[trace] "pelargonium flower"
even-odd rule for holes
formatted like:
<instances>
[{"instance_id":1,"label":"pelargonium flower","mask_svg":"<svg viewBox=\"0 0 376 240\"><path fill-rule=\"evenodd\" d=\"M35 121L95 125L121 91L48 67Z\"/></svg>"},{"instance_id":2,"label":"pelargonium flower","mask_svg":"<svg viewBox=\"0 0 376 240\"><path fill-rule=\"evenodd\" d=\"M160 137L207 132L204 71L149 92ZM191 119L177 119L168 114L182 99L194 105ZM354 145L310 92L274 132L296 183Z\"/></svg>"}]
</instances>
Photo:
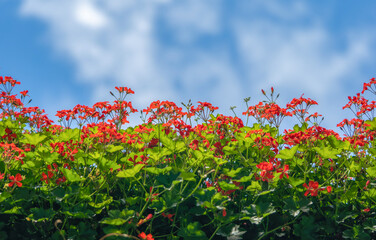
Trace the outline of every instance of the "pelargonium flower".
<instances>
[{"instance_id":1,"label":"pelargonium flower","mask_svg":"<svg viewBox=\"0 0 376 240\"><path fill-rule=\"evenodd\" d=\"M22 183L20 181L24 180L23 179L21 174L19 173L17 173L16 176L10 176L9 178L12 182L9 183L8 186L11 187L15 184L17 184L18 187L21 187L22 185Z\"/></svg>"},{"instance_id":2,"label":"pelargonium flower","mask_svg":"<svg viewBox=\"0 0 376 240\"><path fill-rule=\"evenodd\" d=\"M153 236L151 235L153 234L149 234L147 235L143 232L139 234L138 237L140 237L142 239L150 240L154 240Z\"/></svg>"},{"instance_id":3,"label":"pelargonium flower","mask_svg":"<svg viewBox=\"0 0 376 240\"><path fill-rule=\"evenodd\" d=\"M305 182L303 185L307 189L304 195L307 196L310 192L311 196L317 196L318 192L319 183L316 181L309 181L309 185L308 186Z\"/></svg>"}]
</instances>

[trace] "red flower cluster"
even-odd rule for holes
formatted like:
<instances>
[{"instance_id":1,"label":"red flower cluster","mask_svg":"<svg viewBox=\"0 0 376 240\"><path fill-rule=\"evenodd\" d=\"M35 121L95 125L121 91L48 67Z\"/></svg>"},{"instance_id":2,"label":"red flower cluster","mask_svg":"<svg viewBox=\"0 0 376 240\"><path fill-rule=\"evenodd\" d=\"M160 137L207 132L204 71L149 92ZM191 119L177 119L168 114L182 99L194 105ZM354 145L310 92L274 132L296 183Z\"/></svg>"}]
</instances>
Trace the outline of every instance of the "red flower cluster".
<instances>
[{"instance_id":1,"label":"red flower cluster","mask_svg":"<svg viewBox=\"0 0 376 240\"><path fill-rule=\"evenodd\" d=\"M260 103L254 106L250 106L246 112L243 112L243 115L253 116L259 123L263 124L265 118L269 123L269 124L273 126L278 128L280 125L283 119L287 116L292 116L292 113L287 111L289 110L285 108L282 108L277 104L273 102L269 103L258 102Z\"/></svg>"},{"instance_id":2,"label":"red flower cluster","mask_svg":"<svg viewBox=\"0 0 376 240\"><path fill-rule=\"evenodd\" d=\"M288 172L289 170L289 165L285 165L282 167L280 167L281 162L273 158L271 158L269 162L262 162L255 166L261 170L259 174L255 176L256 180L260 180L268 182L272 180L274 177L274 173L281 173L278 178L282 179L284 175L287 178L289 178Z\"/></svg>"},{"instance_id":3,"label":"red flower cluster","mask_svg":"<svg viewBox=\"0 0 376 240\"><path fill-rule=\"evenodd\" d=\"M295 98L289 103L286 105L288 109L292 110L292 112L291 113L296 116L301 123L306 122L310 118L305 116L310 113L308 113L309 108L313 105L317 105L319 104L315 101L309 98L303 98L304 93L300 98L297 99Z\"/></svg>"},{"instance_id":4,"label":"red flower cluster","mask_svg":"<svg viewBox=\"0 0 376 240\"><path fill-rule=\"evenodd\" d=\"M147 235L143 232L139 234L138 237L142 239L150 240L154 240L153 236L151 235L153 234L149 234Z\"/></svg>"},{"instance_id":5,"label":"red flower cluster","mask_svg":"<svg viewBox=\"0 0 376 240\"><path fill-rule=\"evenodd\" d=\"M307 189L304 195L304 196L308 196L308 194L311 194L311 196L317 196L319 190L320 191L327 190L328 194L329 193L332 191L332 187L330 186L325 187L323 188L319 188L319 183L316 181L309 181L309 182L308 186L305 182L303 185Z\"/></svg>"},{"instance_id":6,"label":"red flower cluster","mask_svg":"<svg viewBox=\"0 0 376 240\"><path fill-rule=\"evenodd\" d=\"M321 140L325 139L330 136L333 136L340 140L341 140L341 138L338 133L334 132L333 130L329 130L325 128L318 126L313 126L303 131L288 130L284 130L284 134L283 139L287 145L292 146L300 144L308 144L308 145L312 143L317 142L317 140Z\"/></svg>"},{"instance_id":7,"label":"red flower cluster","mask_svg":"<svg viewBox=\"0 0 376 240\"><path fill-rule=\"evenodd\" d=\"M369 91L374 94L376 94L376 87L375 89L376 84L376 80L375 78L371 78L369 82L368 83L364 83L363 85L363 89L361 93L364 94L364 92L368 90Z\"/></svg>"}]
</instances>

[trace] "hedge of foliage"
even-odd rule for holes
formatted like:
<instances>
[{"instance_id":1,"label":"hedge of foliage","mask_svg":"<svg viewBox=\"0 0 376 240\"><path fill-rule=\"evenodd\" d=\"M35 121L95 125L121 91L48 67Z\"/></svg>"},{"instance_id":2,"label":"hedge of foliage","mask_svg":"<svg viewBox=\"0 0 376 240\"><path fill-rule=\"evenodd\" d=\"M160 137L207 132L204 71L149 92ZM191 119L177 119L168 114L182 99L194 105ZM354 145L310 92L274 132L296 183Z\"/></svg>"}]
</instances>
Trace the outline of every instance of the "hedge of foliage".
<instances>
[{"instance_id":1,"label":"hedge of foliage","mask_svg":"<svg viewBox=\"0 0 376 240\"><path fill-rule=\"evenodd\" d=\"M143 111L144 123L134 127L126 127L128 114L138 112L126 98L135 92L125 87L116 87L115 102L98 102L91 107L78 105L71 110L58 111L56 115L60 120L56 126L39 107L27 107L28 90L12 95L14 87L20 83L10 77L0 77L0 239L247 239L376 239L375 203L376 199L376 151L375 146L376 122L374 115L375 102L363 98L366 90L376 95L375 78L364 84L362 92L350 98L346 106L356 114L354 119L342 121L339 125L344 132L345 136L319 126L321 117L318 113L309 114L309 108L318 103L308 98L295 98L283 108L277 104L274 88L269 95L262 91L267 100L248 107L249 98L245 100L247 108L244 113L246 124L239 118L215 113L217 108L206 102L198 102L197 108L190 102L179 107L174 102L156 101ZM279 126L284 118L294 116L299 120L294 128L280 133ZM257 121L248 127L251 116Z\"/></svg>"}]
</instances>

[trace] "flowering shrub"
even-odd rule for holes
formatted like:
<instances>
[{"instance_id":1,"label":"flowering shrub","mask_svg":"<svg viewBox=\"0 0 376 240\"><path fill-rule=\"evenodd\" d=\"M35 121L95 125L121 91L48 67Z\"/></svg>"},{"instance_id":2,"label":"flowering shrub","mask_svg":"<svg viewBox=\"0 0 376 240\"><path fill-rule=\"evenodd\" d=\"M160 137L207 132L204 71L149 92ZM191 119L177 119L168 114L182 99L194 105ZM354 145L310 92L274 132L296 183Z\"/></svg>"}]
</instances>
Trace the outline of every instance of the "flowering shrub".
<instances>
[{"instance_id":1,"label":"flowering shrub","mask_svg":"<svg viewBox=\"0 0 376 240\"><path fill-rule=\"evenodd\" d=\"M129 115L139 111L124 99L134 91L125 87L116 87L115 102L98 102L91 107L78 105L71 110L58 111L59 125L54 124L39 107L27 107L28 90L12 95L15 86L21 84L10 77L0 77L0 239L234 239L287 239L291 238L314 239L376 239L375 205L376 199L376 154L375 145L376 121L374 114L375 102L366 100L362 95L367 91L375 94L376 79L364 84L362 92L351 98L346 106L354 112L356 118L342 121L338 126L345 132L343 138L337 133L319 126L319 113L309 114L308 109L318 103L308 98L293 99L285 108L277 105L273 87L270 97L262 90L268 100L248 107L243 114L248 118L245 125L240 118L214 114L218 108L201 101L196 108L191 102L180 107L170 101L157 101L141 111L145 121L140 125L123 129ZM296 116L299 122L294 128L280 133L279 128L283 118ZM248 127L249 116L254 117L257 122Z\"/></svg>"}]
</instances>

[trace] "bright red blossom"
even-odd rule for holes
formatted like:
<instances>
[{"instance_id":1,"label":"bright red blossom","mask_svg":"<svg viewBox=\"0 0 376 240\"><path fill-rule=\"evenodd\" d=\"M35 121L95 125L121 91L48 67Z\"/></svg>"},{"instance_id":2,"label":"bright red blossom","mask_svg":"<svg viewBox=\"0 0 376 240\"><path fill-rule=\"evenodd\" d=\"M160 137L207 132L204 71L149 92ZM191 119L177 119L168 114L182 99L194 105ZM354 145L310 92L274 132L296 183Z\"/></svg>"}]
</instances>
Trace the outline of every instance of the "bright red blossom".
<instances>
[{"instance_id":1,"label":"bright red blossom","mask_svg":"<svg viewBox=\"0 0 376 240\"><path fill-rule=\"evenodd\" d=\"M176 214L168 214L162 213L161 215L166 218L167 218L171 221L173 221L173 216Z\"/></svg>"},{"instance_id":2,"label":"bright red blossom","mask_svg":"<svg viewBox=\"0 0 376 240\"><path fill-rule=\"evenodd\" d=\"M261 177L256 176L256 180L262 179L260 180L264 181L269 182L270 180L274 178L274 172L273 174L274 167L272 163L270 162L263 162L255 166L260 169L261 169L260 176Z\"/></svg>"},{"instance_id":3,"label":"bright red blossom","mask_svg":"<svg viewBox=\"0 0 376 240\"><path fill-rule=\"evenodd\" d=\"M289 171L289 165L284 165L284 167L277 170L277 172L281 172L282 174L278 177L281 179L284 177L282 176L286 176L286 178L289 178L289 176L287 172Z\"/></svg>"},{"instance_id":4,"label":"bright red blossom","mask_svg":"<svg viewBox=\"0 0 376 240\"><path fill-rule=\"evenodd\" d=\"M125 87L116 87L114 88L120 92L120 93L125 92L128 94L134 94L134 91L129 88Z\"/></svg>"},{"instance_id":5,"label":"bright red blossom","mask_svg":"<svg viewBox=\"0 0 376 240\"><path fill-rule=\"evenodd\" d=\"M367 208L362 211L366 212L369 212L370 210L370 208Z\"/></svg>"},{"instance_id":6,"label":"bright red blossom","mask_svg":"<svg viewBox=\"0 0 376 240\"><path fill-rule=\"evenodd\" d=\"M316 181L309 181L309 183L308 187L306 183L303 184L303 186L308 189L307 190L304 195L307 196L309 194L311 194L311 196L317 196L318 192L319 183Z\"/></svg>"},{"instance_id":7,"label":"bright red blossom","mask_svg":"<svg viewBox=\"0 0 376 240\"><path fill-rule=\"evenodd\" d=\"M21 187L22 185L22 183L20 181L24 180L23 179L21 174L19 173L17 173L16 176L10 176L9 178L12 182L9 183L8 186L11 187L15 184L17 184L18 187Z\"/></svg>"},{"instance_id":8,"label":"bright red blossom","mask_svg":"<svg viewBox=\"0 0 376 240\"><path fill-rule=\"evenodd\" d=\"M147 235L143 232L139 234L138 237L142 239L150 240L154 240L153 236L151 235L153 234L149 234Z\"/></svg>"}]
</instances>

